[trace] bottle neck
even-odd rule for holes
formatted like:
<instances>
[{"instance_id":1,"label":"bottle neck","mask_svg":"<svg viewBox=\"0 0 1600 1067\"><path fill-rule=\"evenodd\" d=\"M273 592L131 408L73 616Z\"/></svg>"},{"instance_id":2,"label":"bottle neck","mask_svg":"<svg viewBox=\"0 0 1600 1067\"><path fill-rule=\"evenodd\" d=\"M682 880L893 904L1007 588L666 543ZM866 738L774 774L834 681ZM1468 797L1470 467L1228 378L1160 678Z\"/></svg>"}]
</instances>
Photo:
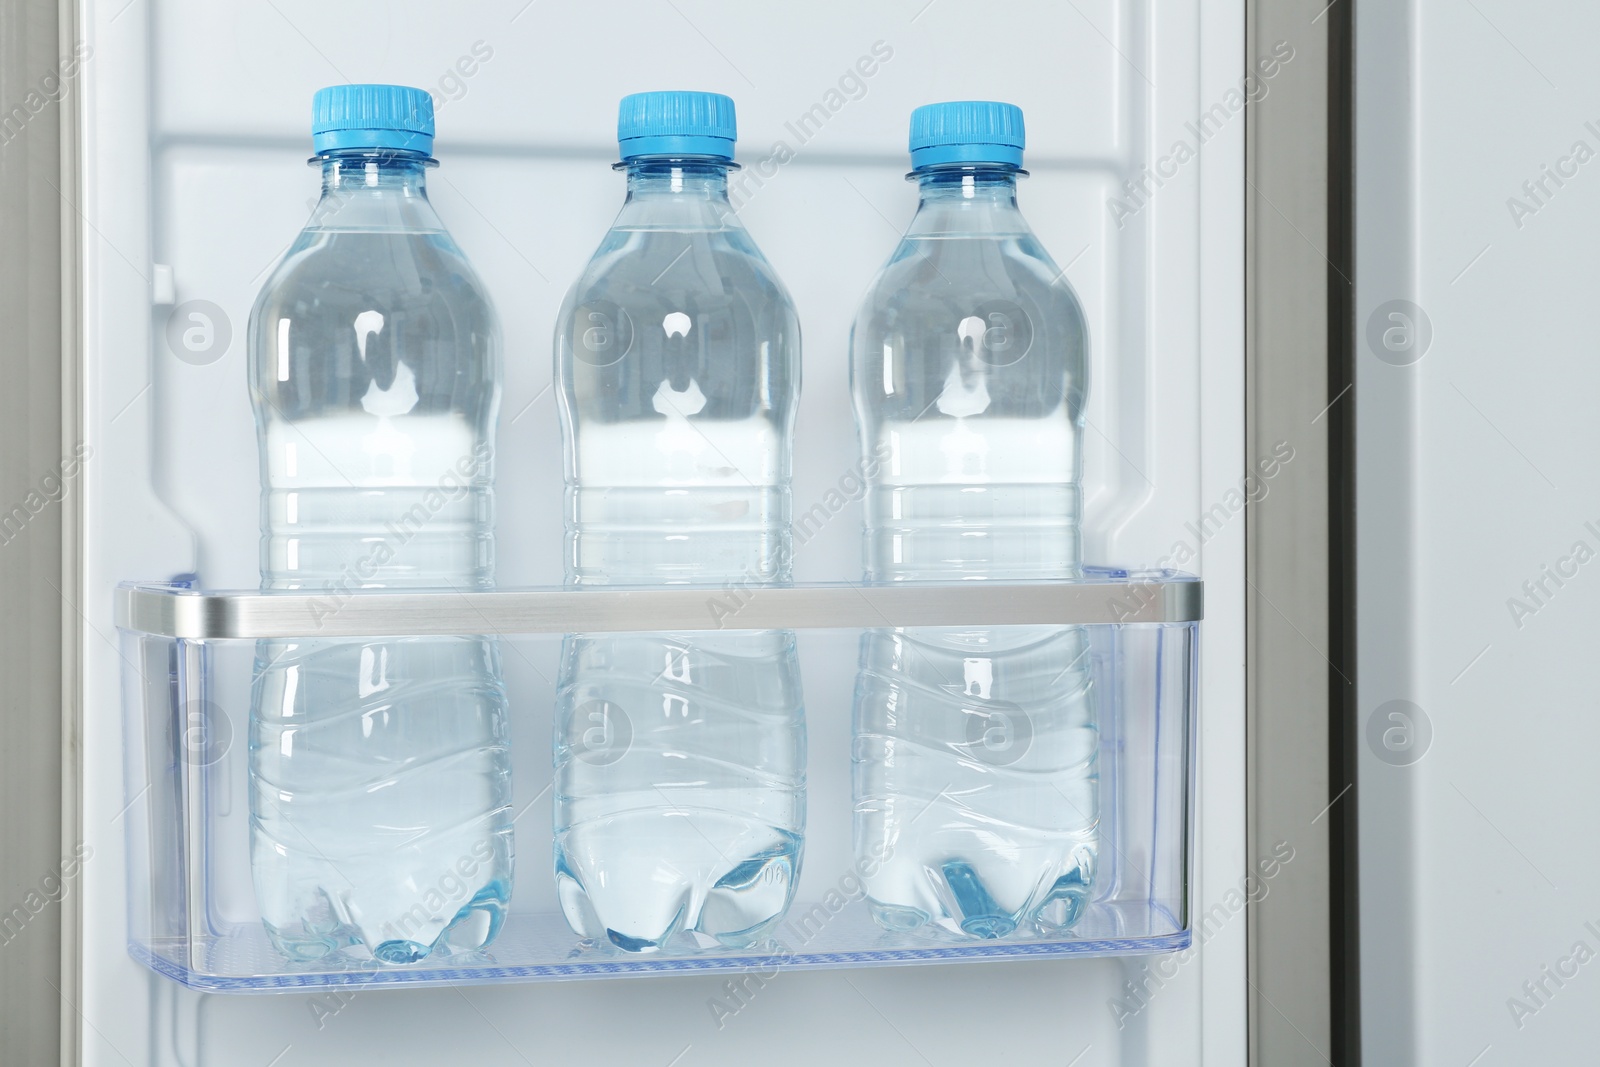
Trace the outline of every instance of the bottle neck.
<instances>
[{"instance_id":1,"label":"bottle neck","mask_svg":"<svg viewBox=\"0 0 1600 1067\"><path fill-rule=\"evenodd\" d=\"M312 164L321 166L322 194L311 221L313 227L347 229L390 229L423 230L442 229L426 193L426 172L436 161L419 153L390 150L344 149L313 157Z\"/></svg>"},{"instance_id":2,"label":"bottle neck","mask_svg":"<svg viewBox=\"0 0 1600 1067\"><path fill-rule=\"evenodd\" d=\"M728 173L733 164L719 160L693 160L641 157L618 165L627 174L627 196L615 226L621 228L717 229L736 222L729 199Z\"/></svg>"},{"instance_id":3,"label":"bottle neck","mask_svg":"<svg viewBox=\"0 0 1600 1067\"><path fill-rule=\"evenodd\" d=\"M1029 230L1017 206L1016 187L1018 176L1025 173L1012 166L963 164L925 168L909 176L918 183L920 200L917 212L908 231L908 236L948 235L953 234L990 235L1024 233Z\"/></svg>"}]
</instances>

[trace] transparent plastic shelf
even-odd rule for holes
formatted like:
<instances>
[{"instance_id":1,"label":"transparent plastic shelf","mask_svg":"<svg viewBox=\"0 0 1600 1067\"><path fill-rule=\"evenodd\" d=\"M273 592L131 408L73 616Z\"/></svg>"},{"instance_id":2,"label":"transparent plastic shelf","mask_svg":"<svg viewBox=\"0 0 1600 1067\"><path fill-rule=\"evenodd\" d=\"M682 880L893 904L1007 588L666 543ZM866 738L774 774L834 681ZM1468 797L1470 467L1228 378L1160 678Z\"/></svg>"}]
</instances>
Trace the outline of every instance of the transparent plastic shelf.
<instances>
[{"instance_id":1,"label":"transparent plastic shelf","mask_svg":"<svg viewBox=\"0 0 1600 1067\"><path fill-rule=\"evenodd\" d=\"M751 589L523 589L465 593L363 592L344 596L202 591L173 585L133 584L118 589L116 609L124 653L130 952L151 969L192 988L240 992L368 986L510 982L720 972L769 976L785 970L1172 952L1191 944L1190 881L1197 646L1204 591L1198 579L1178 573L1095 569L1071 581L879 586L846 583ZM255 900L250 863L250 697L257 639L299 637L369 639L448 634L497 635L511 707L516 871L509 912L498 936L485 949L468 952L441 947L415 964L384 964L355 947L308 962L283 957L266 936ZM553 885L551 788L554 686L563 633L692 631L797 630L808 726L806 848L794 902L758 943L736 950L686 932L653 954L633 953L574 935L563 918ZM861 631L905 627L994 627L1083 626L1088 636L1098 716L1098 868L1088 906L1065 932L1024 929L992 940L961 936L932 925L909 933L881 929L868 912L852 837L852 691Z\"/></svg>"}]
</instances>

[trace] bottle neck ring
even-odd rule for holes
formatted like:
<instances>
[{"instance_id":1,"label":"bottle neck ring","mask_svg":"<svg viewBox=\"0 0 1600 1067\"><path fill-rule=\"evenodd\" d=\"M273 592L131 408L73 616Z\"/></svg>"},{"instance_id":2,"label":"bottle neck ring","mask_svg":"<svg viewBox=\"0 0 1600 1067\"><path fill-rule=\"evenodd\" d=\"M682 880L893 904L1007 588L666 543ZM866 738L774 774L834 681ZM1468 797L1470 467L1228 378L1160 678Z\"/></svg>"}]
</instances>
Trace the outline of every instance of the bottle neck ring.
<instances>
[{"instance_id":1,"label":"bottle neck ring","mask_svg":"<svg viewBox=\"0 0 1600 1067\"><path fill-rule=\"evenodd\" d=\"M949 164L920 168L909 173L906 180L917 182L922 200L962 200L1015 201L1018 178L1027 176L1027 172L1018 167L1007 164L979 163Z\"/></svg>"},{"instance_id":2,"label":"bottle neck ring","mask_svg":"<svg viewBox=\"0 0 1600 1067\"><path fill-rule=\"evenodd\" d=\"M626 171L628 199L678 199L682 198L724 200L728 198L728 177L730 170L737 170L739 165L720 157L637 157L616 164L614 168Z\"/></svg>"},{"instance_id":3,"label":"bottle neck ring","mask_svg":"<svg viewBox=\"0 0 1600 1067\"><path fill-rule=\"evenodd\" d=\"M321 168L323 193L349 195L357 192L376 193L392 192L409 196L426 196L425 181L426 171L438 165L436 160L420 152L380 148L337 149L312 157L307 163Z\"/></svg>"}]
</instances>

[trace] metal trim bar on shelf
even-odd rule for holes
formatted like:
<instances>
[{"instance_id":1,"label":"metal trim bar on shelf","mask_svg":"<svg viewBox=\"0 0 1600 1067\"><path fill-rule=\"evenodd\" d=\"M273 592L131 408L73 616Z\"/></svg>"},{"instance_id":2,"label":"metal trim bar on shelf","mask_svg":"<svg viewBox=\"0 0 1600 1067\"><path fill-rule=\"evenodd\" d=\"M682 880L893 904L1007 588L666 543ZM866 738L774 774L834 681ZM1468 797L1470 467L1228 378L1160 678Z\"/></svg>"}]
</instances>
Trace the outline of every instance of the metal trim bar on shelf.
<instances>
[{"instance_id":1,"label":"metal trim bar on shelf","mask_svg":"<svg viewBox=\"0 0 1600 1067\"><path fill-rule=\"evenodd\" d=\"M365 591L348 593L201 592L159 585L126 585L117 589L116 622L121 629L162 637L201 640L313 637L373 637L472 634L866 628L920 626L1083 625L1186 623L1203 618L1203 583L1192 578L1089 579L1056 582L863 585L844 583L734 589L678 586L647 589L514 589L466 592Z\"/></svg>"},{"instance_id":2,"label":"metal trim bar on shelf","mask_svg":"<svg viewBox=\"0 0 1600 1067\"><path fill-rule=\"evenodd\" d=\"M729 590L679 585L657 589L509 589L490 592L384 592L316 593L202 592L161 585L124 585L117 590L117 626L129 631L190 640L283 637L392 637L457 633L583 633L637 630L822 630L903 625L1103 625L1198 621L1203 614L1204 584L1188 577L1151 581L1140 575L1127 581L993 582L888 585L818 584Z\"/></svg>"}]
</instances>

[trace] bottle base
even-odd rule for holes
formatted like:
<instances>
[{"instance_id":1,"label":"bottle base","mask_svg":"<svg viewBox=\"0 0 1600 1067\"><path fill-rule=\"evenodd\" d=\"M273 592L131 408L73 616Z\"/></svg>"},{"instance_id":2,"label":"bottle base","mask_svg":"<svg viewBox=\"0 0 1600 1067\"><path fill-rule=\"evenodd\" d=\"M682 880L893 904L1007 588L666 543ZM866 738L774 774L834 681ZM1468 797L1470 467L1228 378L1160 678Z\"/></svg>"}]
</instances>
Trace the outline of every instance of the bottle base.
<instances>
[{"instance_id":1,"label":"bottle base","mask_svg":"<svg viewBox=\"0 0 1600 1067\"><path fill-rule=\"evenodd\" d=\"M941 932L963 939L994 940L1011 937L1054 938L1065 936L1083 917L1091 900L1093 855L1079 849L1076 866L1053 882L1047 892L1031 894L1021 907L1011 910L1001 904L980 870L980 861L953 858L923 869L927 893L924 901L887 900L868 892L866 905L877 926L891 933Z\"/></svg>"},{"instance_id":2,"label":"bottle base","mask_svg":"<svg viewBox=\"0 0 1600 1067\"><path fill-rule=\"evenodd\" d=\"M288 959L298 962L313 962L345 949L366 944L373 958L387 964L404 965L417 963L438 952L477 951L486 948L498 934L504 922L509 889L497 880L480 890L444 927L433 941L427 944L402 938L393 938L374 942L363 936L357 927L347 924L336 925L304 923L297 928L280 928L264 919L263 924L273 946Z\"/></svg>"},{"instance_id":3,"label":"bottle base","mask_svg":"<svg viewBox=\"0 0 1600 1067\"><path fill-rule=\"evenodd\" d=\"M557 848L557 889L564 916L573 931L593 945L607 944L627 954L649 954L679 950L692 951L713 945L739 950L758 944L787 911L799 875L800 838L782 831L768 830L783 837L779 843L734 866L707 888L682 881L682 868L695 866L680 856L675 864L665 855L646 865L651 873L635 870L625 883L615 871L612 878L581 877L579 865ZM659 886L664 892L650 896L640 886ZM636 863L650 858L636 851L633 857ZM625 892L608 886L609 882L630 887Z\"/></svg>"}]
</instances>

